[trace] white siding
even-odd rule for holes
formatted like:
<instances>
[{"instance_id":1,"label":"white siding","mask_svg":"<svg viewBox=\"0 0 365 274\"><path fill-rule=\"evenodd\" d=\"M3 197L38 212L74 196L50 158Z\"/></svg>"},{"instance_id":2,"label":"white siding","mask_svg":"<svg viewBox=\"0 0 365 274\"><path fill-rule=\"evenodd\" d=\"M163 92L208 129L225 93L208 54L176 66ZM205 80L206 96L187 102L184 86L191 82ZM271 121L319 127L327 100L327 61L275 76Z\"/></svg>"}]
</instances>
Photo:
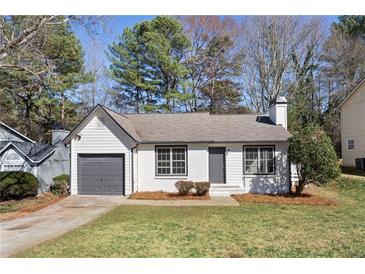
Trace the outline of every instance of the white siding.
<instances>
[{"instance_id":1,"label":"white siding","mask_svg":"<svg viewBox=\"0 0 365 274\"><path fill-rule=\"evenodd\" d=\"M161 177L155 176L155 145L151 144L143 144L138 145L138 156L137 165L138 175L135 182L135 191L176 191L174 184L177 180L209 181L209 147L226 147L226 185L237 186L241 192L270 193L287 193L289 190L289 175L288 152L288 144L264 144L265 145L275 145L276 171L275 175L243 175L243 150L244 142L237 144L188 144L188 176ZM251 143L245 145L256 145Z\"/></svg>"},{"instance_id":2,"label":"white siding","mask_svg":"<svg viewBox=\"0 0 365 274\"><path fill-rule=\"evenodd\" d=\"M174 185L177 180L208 181L208 146L205 144L188 144L188 176L182 176L160 177L155 175L155 145L151 144L140 144L138 147L138 178L136 185L135 191L176 191L176 189Z\"/></svg>"},{"instance_id":3,"label":"white siding","mask_svg":"<svg viewBox=\"0 0 365 274\"><path fill-rule=\"evenodd\" d=\"M243 175L243 186L245 192L265 194L284 194L289 192L290 185L289 176L288 148L288 144L275 144L275 174L271 175ZM243 173L243 167L242 170Z\"/></svg>"},{"instance_id":4,"label":"white siding","mask_svg":"<svg viewBox=\"0 0 365 274\"><path fill-rule=\"evenodd\" d=\"M341 108L341 128L342 150L342 157L344 166L355 166L355 159L360 158L365 158L365 91L365 81L344 103ZM348 150L347 142L349 139L354 141L354 150Z\"/></svg>"},{"instance_id":5,"label":"white siding","mask_svg":"<svg viewBox=\"0 0 365 274\"><path fill-rule=\"evenodd\" d=\"M125 194L128 195L131 193L131 176L132 172L130 167L131 165L131 155L132 139L122 130L106 115L102 111L98 111L95 116L89 118L90 120L80 132L79 135L82 137L78 140L73 139L71 142L71 194L73 195L77 194L77 162L78 154L82 153L91 154L103 154L107 153L112 154L119 154L123 153L125 158ZM105 127L97 127L97 117L102 117Z\"/></svg>"}]
</instances>

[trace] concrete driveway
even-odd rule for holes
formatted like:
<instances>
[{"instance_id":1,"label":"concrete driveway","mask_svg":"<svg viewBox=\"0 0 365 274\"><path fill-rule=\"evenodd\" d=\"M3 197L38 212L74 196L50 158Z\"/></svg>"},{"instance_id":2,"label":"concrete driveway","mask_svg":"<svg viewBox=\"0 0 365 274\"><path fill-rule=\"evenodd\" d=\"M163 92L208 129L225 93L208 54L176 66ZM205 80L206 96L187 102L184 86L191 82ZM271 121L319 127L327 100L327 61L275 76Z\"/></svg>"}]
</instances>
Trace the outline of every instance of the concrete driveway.
<instances>
[{"instance_id":1,"label":"concrete driveway","mask_svg":"<svg viewBox=\"0 0 365 274\"><path fill-rule=\"evenodd\" d=\"M2 221L0 225L0 257L8 257L44 241L53 238L80 226L94 219L107 212L116 206L125 203L126 198L119 196L70 196L57 203L26 216L14 220Z\"/></svg>"}]
</instances>

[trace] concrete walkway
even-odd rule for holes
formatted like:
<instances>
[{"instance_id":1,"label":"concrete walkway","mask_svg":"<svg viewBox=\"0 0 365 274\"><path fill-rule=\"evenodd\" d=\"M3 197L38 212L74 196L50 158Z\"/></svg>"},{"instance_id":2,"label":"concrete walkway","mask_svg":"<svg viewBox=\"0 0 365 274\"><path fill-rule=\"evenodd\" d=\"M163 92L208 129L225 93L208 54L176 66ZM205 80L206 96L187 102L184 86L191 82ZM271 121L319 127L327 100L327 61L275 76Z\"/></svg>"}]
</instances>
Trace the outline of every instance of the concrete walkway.
<instances>
[{"instance_id":1,"label":"concrete walkway","mask_svg":"<svg viewBox=\"0 0 365 274\"><path fill-rule=\"evenodd\" d=\"M13 255L42 242L58 236L89 222L102 215L119 205L138 205L161 206L237 206L240 204L231 197L212 197L208 200L134 200L119 196L70 196L55 204L49 206L26 216L11 220L0 222L0 257L8 257Z\"/></svg>"},{"instance_id":2,"label":"concrete walkway","mask_svg":"<svg viewBox=\"0 0 365 274\"><path fill-rule=\"evenodd\" d=\"M104 214L127 199L119 196L70 196L55 204L49 206L26 216L11 220L1 222L0 227L0 257L8 257L42 242L63 234L82 225L87 223L96 218Z\"/></svg>"}]
</instances>

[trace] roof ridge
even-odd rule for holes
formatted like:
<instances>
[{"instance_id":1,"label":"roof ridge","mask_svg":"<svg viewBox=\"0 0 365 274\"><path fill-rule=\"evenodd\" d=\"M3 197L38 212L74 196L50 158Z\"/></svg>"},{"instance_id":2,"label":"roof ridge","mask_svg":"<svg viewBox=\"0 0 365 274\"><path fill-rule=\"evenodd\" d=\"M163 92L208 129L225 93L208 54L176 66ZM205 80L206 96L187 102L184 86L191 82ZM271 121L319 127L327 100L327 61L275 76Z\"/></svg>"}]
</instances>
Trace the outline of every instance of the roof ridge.
<instances>
[{"instance_id":1,"label":"roof ridge","mask_svg":"<svg viewBox=\"0 0 365 274\"><path fill-rule=\"evenodd\" d=\"M124 118L129 120L129 121L133 123L133 122L129 117L125 116L125 114L120 113L113 110L105 106L100 104L101 107L105 109L104 110L112 112Z\"/></svg>"},{"instance_id":2,"label":"roof ridge","mask_svg":"<svg viewBox=\"0 0 365 274\"><path fill-rule=\"evenodd\" d=\"M170 112L166 113L165 111L165 113L157 112L153 112L151 113L130 113L120 114L123 115L137 115L135 116L140 115L169 115L186 114L207 114L212 115L208 112Z\"/></svg>"}]
</instances>

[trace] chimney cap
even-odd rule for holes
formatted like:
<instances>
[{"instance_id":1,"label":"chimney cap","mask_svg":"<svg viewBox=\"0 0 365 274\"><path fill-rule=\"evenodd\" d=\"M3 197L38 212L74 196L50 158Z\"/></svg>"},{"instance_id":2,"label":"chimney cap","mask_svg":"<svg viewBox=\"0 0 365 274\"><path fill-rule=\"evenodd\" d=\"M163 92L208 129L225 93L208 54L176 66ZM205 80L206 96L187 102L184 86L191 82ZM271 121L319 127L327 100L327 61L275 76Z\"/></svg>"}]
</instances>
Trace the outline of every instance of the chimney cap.
<instances>
[{"instance_id":1,"label":"chimney cap","mask_svg":"<svg viewBox=\"0 0 365 274\"><path fill-rule=\"evenodd\" d=\"M276 98L276 102L275 100L271 100L270 104L268 105L271 107L275 105L283 104L287 104L287 100L286 97L282 96L280 96Z\"/></svg>"},{"instance_id":2,"label":"chimney cap","mask_svg":"<svg viewBox=\"0 0 365 274\"><path fill-rule=\"evenodd\" d=\"M277 98L276 103L282 103L280 104L287 103L287 99L283 96L281 96Z\"/></svg>"}]
</instances>

